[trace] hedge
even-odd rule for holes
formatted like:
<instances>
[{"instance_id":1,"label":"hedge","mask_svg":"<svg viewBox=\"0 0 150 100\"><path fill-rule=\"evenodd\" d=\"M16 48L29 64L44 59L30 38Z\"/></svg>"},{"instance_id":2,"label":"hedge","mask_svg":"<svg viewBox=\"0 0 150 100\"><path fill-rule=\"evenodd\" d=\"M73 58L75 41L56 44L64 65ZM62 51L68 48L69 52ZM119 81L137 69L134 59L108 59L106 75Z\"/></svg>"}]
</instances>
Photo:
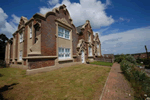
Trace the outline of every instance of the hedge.
<instances>
[{"instance_id":1,"label":"hedge","mask_svg":"<svg viewBox=\"0 0 150 100\"><path fill-rule=\"evenodd\" d=\"M134 66L136 65L126 60L122 60L121 64L120 62L121 65L121 69L123 72L128 81L130 81L131 84L134 89L135 92L134 97L135 95L135 99L140 100L142 100L146 98L144 95L145 94L147 94L148 97L150 97L150 77L147 76L144 71Z\"/></svg>"}]
</instances>

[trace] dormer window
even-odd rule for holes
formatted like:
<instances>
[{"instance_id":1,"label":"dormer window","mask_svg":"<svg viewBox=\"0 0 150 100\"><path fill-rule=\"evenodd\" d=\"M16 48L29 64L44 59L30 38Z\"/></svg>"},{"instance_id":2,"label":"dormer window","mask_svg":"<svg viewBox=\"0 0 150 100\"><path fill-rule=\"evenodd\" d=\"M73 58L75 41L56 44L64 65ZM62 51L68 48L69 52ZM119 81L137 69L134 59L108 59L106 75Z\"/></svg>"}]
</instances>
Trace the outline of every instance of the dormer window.
<instances>
[{"instance_id":1,"label":"dormer window","mask_svg":"<svg viewBox=\"0 0 150 100\"><path fill-rule=\"evenodd\" d=\"M20 42L23 42L23 33L21 31L20 36Z\"/></svg>"},{"instance_id":2,"label":"dormer window","mask_svg":"<svg viewBox=\"0 0 150 100\"><path fill-rule=\"evenodd\" d=\"M32 38L32 26L29 27L30 33L30 38Z\"/></svg>"}]
</instances>

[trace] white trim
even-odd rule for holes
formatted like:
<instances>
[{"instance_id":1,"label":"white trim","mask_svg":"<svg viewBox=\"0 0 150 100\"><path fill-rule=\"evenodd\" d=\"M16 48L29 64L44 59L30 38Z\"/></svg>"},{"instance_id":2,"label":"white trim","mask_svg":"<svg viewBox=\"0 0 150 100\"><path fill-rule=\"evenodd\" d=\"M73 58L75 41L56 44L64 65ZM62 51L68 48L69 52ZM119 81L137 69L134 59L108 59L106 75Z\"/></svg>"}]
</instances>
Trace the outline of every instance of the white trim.
<instances>
[{"instance_id":1,"label":"white trim","mask_svg":"<svg viewBox=\"0 0 150 100\"><path fill-rule=\"evenodd\" d=\"M67 39L71 40L70 39L70 32L69 30L64 28L60 26L58 26L58 38L59 37ZM66 38L67 34L69 36L69 38ZM63 32L59 31L61 29L62 31ZM68 34L65 33L68 32L69 34Z\"/></svg>"},{"instance_id":2,"label":"white trim","mask_svg":"<svg viewBox=\"0 0 150 100\"><path fill-rule=\"evenodd\" d=\"M22 52L23 54L22 50L20 50L19 55L19 60L22 60Z\"/></svg>"},{"instance_id":3,"label":"white trim","mask_svg":"<svg viewBox=\"0 0 150 100\"><path fill-rule=\"evenodd\" d=\"M66 59L71 58L71 55L70 50L72 49L68 48L58 47L58 59ZM66 58L66 56L67 56L67 57Z\"/></svg>"},{"instance_id":4,"label":"white trim","mask_svg":"<svg viewBox=\"0 0 150 100\"><path fill-rule=\"evenodd\" d=\"M89 46L88 51L88 56L92 56L92 47Z\"/></svg>"},{"instance_id":5,"label":"white trim","mask_svg":"<svg viewBox=\"0 0 150 100\"><path fill-rule=\"evenodd\" d=\"M20 38L20 42L23 42L23 32L21 32L20 35L19 40Z\"/></svg>"}]
</instances>

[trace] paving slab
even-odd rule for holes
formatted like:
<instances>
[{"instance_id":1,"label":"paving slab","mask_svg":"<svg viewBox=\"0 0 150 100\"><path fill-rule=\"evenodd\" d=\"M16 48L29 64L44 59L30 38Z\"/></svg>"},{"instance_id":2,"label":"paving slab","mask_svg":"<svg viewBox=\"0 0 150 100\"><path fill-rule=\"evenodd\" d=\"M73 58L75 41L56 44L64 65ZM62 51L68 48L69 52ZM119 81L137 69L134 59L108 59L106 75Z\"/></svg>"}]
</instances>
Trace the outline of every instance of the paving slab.
<instances>
[{"instance_id":1,"label":"paving slab","mask_svg":"<svg viewBox=\"0 0 150 100\"><path fill-rule=\"evenodd\" d=\"M127 81L122 72L120 68L120 64L116 63L114 63L109 74L108 78L106 82L101 96L100 95L100 100L134 100L134 95L133 97L134 92L132 88L131 87L130 83Z\"/></svg>"}]
</instances>

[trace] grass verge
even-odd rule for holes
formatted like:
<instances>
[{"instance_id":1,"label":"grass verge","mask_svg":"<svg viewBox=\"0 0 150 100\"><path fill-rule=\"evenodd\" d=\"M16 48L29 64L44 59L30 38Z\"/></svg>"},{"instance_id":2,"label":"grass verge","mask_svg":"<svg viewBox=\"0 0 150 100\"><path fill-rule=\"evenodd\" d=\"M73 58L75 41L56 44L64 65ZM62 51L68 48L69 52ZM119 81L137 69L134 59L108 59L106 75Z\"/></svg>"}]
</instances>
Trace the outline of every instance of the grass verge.
<instances>
[{"instance_id":1,"label":"grass verge","mask_svg":"<svg viewBox=\"0 0 150 100\"><path fill-rule=\"evenodd\" d=\"M31 76L26 76L25 74L25 70L23 70L15 68L6 68L0 69L0 75L1 73L0 80L0 98L14 100L26 100L24 99L33 100L37 99L42 100L58 100L56 99L63 100L68 100L72 99L81 100L93 100L98 99L101 94L104 85L109 73L110 69L109 67L105 67L88 65L76 65L74 66L61 68L61 69L54 70L49 72L36 74Z\"/></svg>"}]
</instances>

